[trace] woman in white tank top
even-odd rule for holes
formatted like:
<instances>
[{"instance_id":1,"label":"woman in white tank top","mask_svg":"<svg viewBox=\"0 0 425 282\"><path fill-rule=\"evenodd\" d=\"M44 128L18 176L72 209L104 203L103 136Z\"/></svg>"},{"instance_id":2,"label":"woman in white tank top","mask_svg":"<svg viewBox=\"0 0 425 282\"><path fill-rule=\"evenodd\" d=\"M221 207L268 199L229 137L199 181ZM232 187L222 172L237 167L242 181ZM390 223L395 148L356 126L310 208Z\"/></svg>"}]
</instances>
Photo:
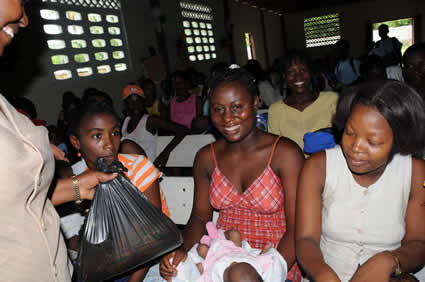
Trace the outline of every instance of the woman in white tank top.
<instances>
[{"instance_id":1,"label":"woman in white tank top","mask_svg":"<svg viewBox=\"0 0 425 282\"><path fill-rule=\"evenodd\" d=\"M370 82L359 86L342 95L338 103L334 126L342 135L341 146L318 153L309 158L305 164L302 174L297 195L296 229L296 252L298 260L310 280L317 281L389 281L391 275L413 272L425 265L425 190L423 186L425 179L425 161L419 158L424 153L425 135L425 106L419 95L411 88L399 82L386 80ZM416 128L415 133L411 132L410 128Z\"/></svg>"}]
</instances>

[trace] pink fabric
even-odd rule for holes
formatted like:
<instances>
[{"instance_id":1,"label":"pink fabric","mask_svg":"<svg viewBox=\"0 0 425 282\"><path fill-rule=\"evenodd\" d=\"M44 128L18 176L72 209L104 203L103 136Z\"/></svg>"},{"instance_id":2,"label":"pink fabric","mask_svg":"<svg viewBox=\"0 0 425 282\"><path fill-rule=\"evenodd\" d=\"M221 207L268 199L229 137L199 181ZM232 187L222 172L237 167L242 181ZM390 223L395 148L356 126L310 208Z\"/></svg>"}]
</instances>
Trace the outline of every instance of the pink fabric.
<instances>
[{"instance_id":1,"label":"pink fabric","mask_svg":"<svg viewBox=\"0 0 425 282\"><path fill-rule=\"evenodd\" d=\"M171 101L170 106L171 121L182 125L190 129L191 127L192 120L196 117L196 96L192 94L189 98L182 102L178 102L176 97Z\"/></svg>"},{"instance_id":2,"label":"pink fabric","mask_svg":"<svg viewBox=\"0 0 425 282\"><path fill-rule=\"evenodd\" d=\"M208 222L206 227L207 229L208 235L204 235L201 240L210 247L207 255L205 259L202 263L203 269L204 271L198 282L208 282L212 281L214 266L218 269L216 263L225 260L224 264L221 264L223 273L226 267L227 268L233 260L228 258L233 258L237 261L242 261L250 263L253 267L261 269L265 272L272 265L273 259L271 255L265 254L257 256L252 255L248 251L241 247L236 246L232 241L225 239L224 230L217 229L213 222Z\"/></svg>"}]
</instances>

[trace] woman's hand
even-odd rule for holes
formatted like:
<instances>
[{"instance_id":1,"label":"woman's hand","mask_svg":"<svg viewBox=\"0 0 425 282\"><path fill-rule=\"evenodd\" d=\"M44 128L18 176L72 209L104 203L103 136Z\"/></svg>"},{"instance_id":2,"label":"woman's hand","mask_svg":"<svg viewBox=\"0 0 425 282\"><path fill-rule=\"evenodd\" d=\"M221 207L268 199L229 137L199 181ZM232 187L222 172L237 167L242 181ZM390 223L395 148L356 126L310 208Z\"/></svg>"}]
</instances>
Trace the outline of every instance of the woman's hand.
<instances>
[{"instance_id":1,"label":"woman's hand","mask_svg":"<svg viewBox=\"0 0 425 282\"><path fill-rule=\"evenodd\" d=\"M92 170L88 170L83 173L77 176L78 182L79 180L80 191L80 195L81 199L88 200L92 200L94 195L94 188L100 183L107 182L113 180L117 175L117 173L107 174L109 173L105 173L98 171Z\"/></svg>"},{"instance_id":2,"label":"woman's hand","mask_svg":"<svg viewBox=\"0 0 425 282\"><path fill-rule=\"evenodd\" d=\"M160 273L162 277L168 281L171 281L171 278L176 276L177 274L177 267L179 263L186 260L187 256L187 252L180 248L175 251L168 254L163 257L160 261Z\"/></svg>"},{"instance_id":3,"label":"woman's hand","mask_svg":"<svg viewBox=\"0 0 425 282\"><path fill-rule=\"evenodd\" d=\"M369 281L389 281L391 275L396 264L394 259L390 253L386 252L382 252L377 254L366 261L363 265L359 266L357 270L354 274L350 281L354 282Z\"/></svg>"},{"instance_id":4,"label":"woman's hand","mask_svg":"<svg viewBox=\"0 0 425 282\"><path fill-rule=\"evenodd\" d=\"M52 144L50 144L51 149L54 155L55 160L62 160L68 163L69 163L69 161L66 157L65 152L64 152L56 146Z\"/></svg>"}]
</instances>

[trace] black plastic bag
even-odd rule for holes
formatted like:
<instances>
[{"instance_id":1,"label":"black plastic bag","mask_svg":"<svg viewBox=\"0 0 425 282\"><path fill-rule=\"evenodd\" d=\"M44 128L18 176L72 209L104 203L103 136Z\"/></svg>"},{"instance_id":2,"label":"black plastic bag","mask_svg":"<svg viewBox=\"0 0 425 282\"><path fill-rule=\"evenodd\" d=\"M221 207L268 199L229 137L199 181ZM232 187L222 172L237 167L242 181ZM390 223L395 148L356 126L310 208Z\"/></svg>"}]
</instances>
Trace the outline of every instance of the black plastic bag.
<instances>
[{"instance_id":1,"label":"black plastic bag","mask_svg":"<svg viewBox=\"0 0 425 282\"><path fill-rule=\"evenodd\" d=\"M116 161L110 166L100 157L95 163L96 170L107 172L118 172L118 176L114 180L101 184L96 188L94 197L85 226L77 262L77 272L80 281L102 281L116 276L148 262L180 246L183 241L181 233L173 222L148 200L125 175L122 171L126 170L120 162Z\"/></svg>"}]
</instances>

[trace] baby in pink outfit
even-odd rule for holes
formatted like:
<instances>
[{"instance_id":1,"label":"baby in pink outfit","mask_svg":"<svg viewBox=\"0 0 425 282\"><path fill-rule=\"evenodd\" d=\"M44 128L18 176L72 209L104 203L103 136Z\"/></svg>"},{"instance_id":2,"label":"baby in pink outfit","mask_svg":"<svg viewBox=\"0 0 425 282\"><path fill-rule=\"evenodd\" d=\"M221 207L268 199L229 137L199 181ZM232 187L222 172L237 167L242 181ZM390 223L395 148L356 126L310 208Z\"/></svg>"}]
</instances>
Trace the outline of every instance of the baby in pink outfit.
<instances>
[{"instance_id":1,"label":"baby in pink outfit","mask_svg":"<svg viewBox=\"0 0 425 282\"><path fill-rule=\"evenodd\" d=\"M247 242L241 240L241 235L239 231L235 230L231 230L225 231L216 229L215 225L210 221L206 226L208 234L202 237L200 243L196 245L189 251L187 260L178 266L178 274L177 279L172 281L195 281L199 282L206 281L218 282L225 281L285 281L286 277L286 263L280 254L273 248L271 244L263 250L252 249ZM196 265L199 275L193 275L194 270L189 271L193 274L190 278L180 274L185 267L187 273L188 265L189 261Z\"/></svg>"}]
</instances>

